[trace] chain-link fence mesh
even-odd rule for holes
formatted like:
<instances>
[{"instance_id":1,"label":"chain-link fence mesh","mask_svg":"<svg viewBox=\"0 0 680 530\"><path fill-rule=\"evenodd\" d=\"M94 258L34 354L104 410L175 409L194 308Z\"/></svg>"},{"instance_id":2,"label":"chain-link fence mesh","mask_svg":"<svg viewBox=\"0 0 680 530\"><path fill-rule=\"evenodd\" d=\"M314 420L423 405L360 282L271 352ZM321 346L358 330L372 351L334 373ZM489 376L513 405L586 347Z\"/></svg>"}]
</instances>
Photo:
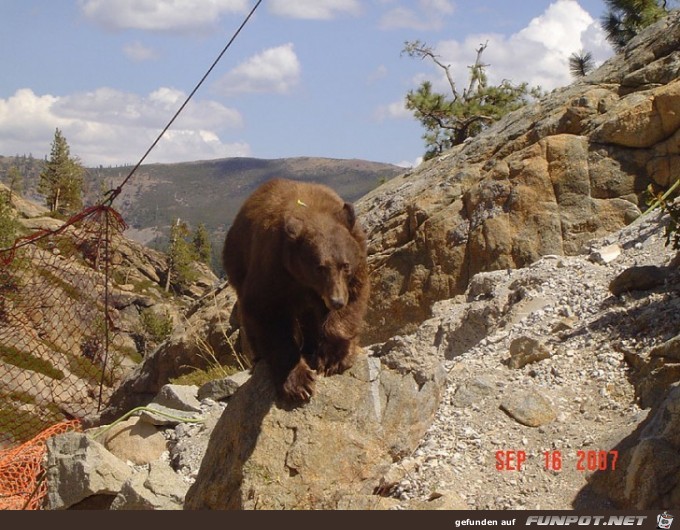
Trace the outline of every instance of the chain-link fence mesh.
<instances>
[{"instance_id":1,"label":"chain-link fence mesh","mask_svg":"<svg viewBox=\"0 0 680 530\"><path fill-rule=\"evenodd\" d=\"M19 240L11 250L0 252L0 449L12 447L29 439L47 427L67 419L82 418L97 411L121 376L121 364L125 354L116 342L116 316L109 303L109 289L113 266L114 247L124 227L123 219L111 208L100 206L83 211L55 231L43 230Z\"/></svg>"}]
</instances>

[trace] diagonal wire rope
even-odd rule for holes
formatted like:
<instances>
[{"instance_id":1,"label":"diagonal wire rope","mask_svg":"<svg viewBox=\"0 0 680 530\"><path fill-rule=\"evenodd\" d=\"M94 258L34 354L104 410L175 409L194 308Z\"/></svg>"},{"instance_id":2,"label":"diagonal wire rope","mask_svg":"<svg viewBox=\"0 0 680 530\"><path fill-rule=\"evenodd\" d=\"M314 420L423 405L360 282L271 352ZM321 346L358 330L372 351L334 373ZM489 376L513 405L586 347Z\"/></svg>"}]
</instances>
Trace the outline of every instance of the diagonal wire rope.
<instances>
[{"instance_id":1,"label":"diagonal wire rope","mask_svg":"<svg viewBox=\"0 0 680 530\"><path fill-rule=\"evenodd\" d=\"M247 16L207 71L182 104L165 127L119 186L114 189L107 192L108 198L104 200L102 204L110 206L119 194L121 193L122 189L135 173L147 157L156 146L193 97L198 90L217 65L221 59L241 32L262 2L262 0L258 0Z\"/></svg>"},{"instance_id":2,"label":"diagonal wire rope","mask_svg":"<svg viewBox=\"0 0 680 530\"><path fill-rule=\"evenodd\" d=\"M253 15L263 0L258 0L254 6L209 68L151 145L119 186L107 192L108 197L101 203L100 207L105 208L110 208L113 202L147 157L156 146L196 93L214 69ZM109 282L105 282L105 311L108 315L105 319L105 353L104 366L106 367L109 351L109 327L108 306L109 292L108 288ZM106 219L106 235L105 242L107 257L105 274L108 279L110 273L108 255L109 249L108 245L110 236L109 229L109 217L107 214ZM99 411L102 405L103 391L106 369L102 370L101 379L99 383L99 393L97 410Z\"/></svg>"}]
</instances>

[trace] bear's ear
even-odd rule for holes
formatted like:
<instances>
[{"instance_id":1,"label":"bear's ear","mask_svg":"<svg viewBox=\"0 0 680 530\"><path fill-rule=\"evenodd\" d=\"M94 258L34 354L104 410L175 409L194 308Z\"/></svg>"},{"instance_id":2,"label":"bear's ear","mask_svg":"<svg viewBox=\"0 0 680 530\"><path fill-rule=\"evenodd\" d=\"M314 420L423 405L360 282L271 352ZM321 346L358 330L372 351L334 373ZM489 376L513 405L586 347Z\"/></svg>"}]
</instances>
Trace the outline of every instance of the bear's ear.
<instances>
[{"instance_id":1,"label":"bear's ear","mask_svg":"<svg viewBox=\"0 0 680 530\"><path fill-rule=\"evenodd\" d=\"M284 229L285 233L289 239L294 240L298 239L302 233L304 229L304 224L303 220L297 217L293 216L287 216L284 221Z\"/></svg>"},{"instance_id":2,"label":"bear's ear","mask_svg":"<svg viewBox=\"0 0 680 530\"><path fill-rule=\"evenodd\" d=\"M341 214L341 220L347 225L350 230L353 228L356 221L356 216L354 208L351 203L345 202Z\"/></svg>"}]
</instances>

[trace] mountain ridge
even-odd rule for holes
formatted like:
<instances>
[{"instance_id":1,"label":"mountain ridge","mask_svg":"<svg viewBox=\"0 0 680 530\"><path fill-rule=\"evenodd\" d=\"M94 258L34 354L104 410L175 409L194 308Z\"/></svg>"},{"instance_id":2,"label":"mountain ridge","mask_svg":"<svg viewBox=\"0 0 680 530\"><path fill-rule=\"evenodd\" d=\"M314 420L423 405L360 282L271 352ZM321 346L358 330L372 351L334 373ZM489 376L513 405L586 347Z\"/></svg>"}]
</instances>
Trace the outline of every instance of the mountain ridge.
<instances>
[{"instance_id":1,"label":"mountain ridge","mask_svg":"<svg viewBox=\"0 0 680 530\"><path fill-rule=\"evenodd\" d=\"M358 159L342 159L322 157L300 156L272 159L241 157L189 161L169 164L159 163L141 165L125 186L112 206L122 214L128 226L126 235L137 242L161 249L166 247L170 226L179 218L193 228L202 222L209 231L214 249L214 267L219 270L218 253L226 231L241 204L256 187L269 178L280 177L327 184L348 201L354 202L382 183L402 173L405 169L394 165ZM119 186L129 174L134 166L128 166L86 168L85 204L94 204L101 201L105 192ZM28 156L0 157L0 176L13 165L18 166L25 179L25 197L40 200L36 190L40 171L44 161Z\"/></svg>"}]
</instances>

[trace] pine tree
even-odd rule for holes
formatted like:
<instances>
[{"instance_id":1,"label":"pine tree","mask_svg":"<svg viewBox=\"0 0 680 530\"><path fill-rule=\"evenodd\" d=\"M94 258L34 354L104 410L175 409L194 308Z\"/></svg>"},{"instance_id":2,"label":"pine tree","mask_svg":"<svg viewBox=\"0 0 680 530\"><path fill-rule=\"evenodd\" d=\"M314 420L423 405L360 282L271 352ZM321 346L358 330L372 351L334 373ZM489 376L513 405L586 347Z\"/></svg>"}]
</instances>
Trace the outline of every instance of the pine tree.
<instances>
[{"instance_id":1,"label":"pine tree","mask_svg":"<svg viewBox=\"0 0 680 530\"><path fill-rule=\"evenodd\" d=\"M9 203L7 196L4 194L0 194L0 249L4 249L12 246L15 240L19 226L16 216Z\"/></svg>"},{"instance_id":2,"label":"pine tree","mask_svg":"<svg viewBox=\"0 0 680 530\"><path fill-rule=\"evenodd\" d=\"M569 58L569 69L573 77L578 78L584 77L593 70L594 66L592 53L582 50L579 52L574 52Z\"/></svg>"},{"instance_id":3,"label":"pine tree","mask_svg":"<svg viewBox=\"0 0 680 530\"><path fill-rule=\"evenodd\" d=\"M7 322L8 306L8 301L16 296L20 280L16 272L25 266L26 260L23 258L20 249L13 254L10 263L0 266L0 321ZM17 237L18 237L21 226L17 220L15 212L10 206L9 201L6 194L0 194L0 249L7 249L13 246ZM9 253L3 253L2 258L4 260L11 259Z\"/></svg>"},{"instance_id":4,"label":"pine tree","mask_svg":"<svg viewBox=\"0 0 680 530\"><path fill-rule=\"evenodd\" d=\"M196 229L193 236L193 241L194 251L199 261L204 263L209 266L211 265L212 255L212 247L208 231L203 223L200 223Z\"/></svg>"},{"instance_id":5,"label":"pine tree","mask_svg":"<svg viewBox=\"0 0 680 530\"><path fill-rule=\"evenodd\" d=\"M14 193L23 193L23 182L24 182L22 174L16 166L13 166L8 169L7 176L7 182L9 189L9 201L11 202Z\"/></svg>"},{"instance_id":6,"label":"pine tree","mask_svg":"<svg viewBox=\"0 0 680 530\"><path fill-rule=\"evenodd\" d=\"M181 288L185 287L196 279L197 275L195 269L191 266L196 257L192 247L186 240L190 233L188 226L178 218L171 228L170 239L170 245L168 253L169 257L169 267L168 274L166 278L165 290L169 291L171 283Z\"/></svg>"},{"instance_id":7,"label":"pine tree","mask_svg":"<svg viewBox=\"0 0 680 530\"><path fill-rule=\"evenodd\" d=\"M427 130L423 137L426 143L427 151L424 156L426 160L440 154L445 150L462 143L467 139L478 134L491 123L499 119L506 114L527 104L529 96L540 96L540 88L529 89L527 83L515 85L506 80L496 86L489 86L486 73L486 65L480 60L486 47L485 43L476 50L477 54L475 63L469 67L470 73L468 87L460 93L454 81L450 66L442 63L431 47L420 41L406 42L402 53L421 59L428 58L444 71L451 91L450 95L434 92L429 81L423 81L418 89L409 91L406 97L406 106Z\"/></svg>"},{"instance_id":8,"label":"pine tree","mask_svg":"<svg viewBox=\"0 0 680 530\"><path fill-rule=\"evenodd\" d=\"M667 12L666 0L605 0L608 9L602 17L601 24L606 34L607 39L617 51L621 51L630 40L634 37L645 27L666 16Z\"/></svg>"},{"instance_id":9,"label":"pine tree","mask_svg":"<svg viewBox=\"0 0 680 530\"><path fill-rule=\"evenodd\" d=\"M47 207L53 212L64 214L73 213L82 208L83 178L84 170L77 157L71 157L69 145L61 132L57 127L53 140L50 157L39 177L38 192L44 195Z\"/></svg>"}]
</instances>

